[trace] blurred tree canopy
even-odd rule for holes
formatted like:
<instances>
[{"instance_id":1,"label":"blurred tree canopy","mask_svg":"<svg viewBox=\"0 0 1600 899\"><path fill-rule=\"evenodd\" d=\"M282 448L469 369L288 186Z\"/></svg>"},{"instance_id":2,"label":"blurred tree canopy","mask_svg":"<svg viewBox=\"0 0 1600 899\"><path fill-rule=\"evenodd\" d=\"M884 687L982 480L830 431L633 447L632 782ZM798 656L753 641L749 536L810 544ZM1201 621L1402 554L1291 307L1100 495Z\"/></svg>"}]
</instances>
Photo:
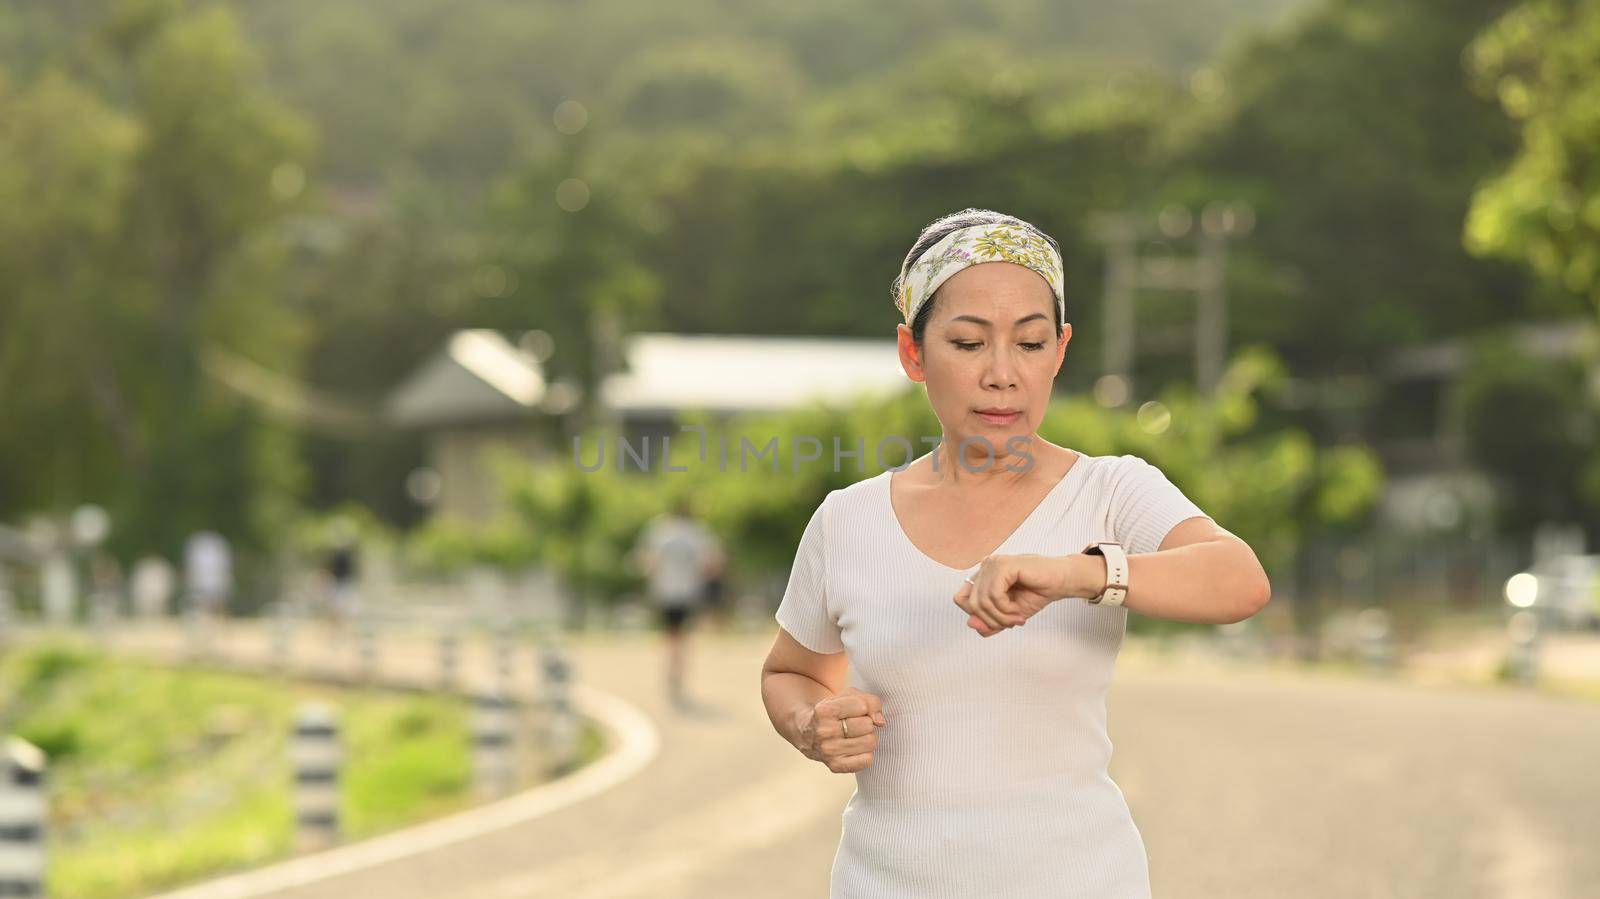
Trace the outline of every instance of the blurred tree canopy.
<instances>
[{"instance_id":1,"label":"blurred tree canopy","mask_svg":"<svg viewBox=\"0 0 1600 899\"><path fill-rule=\"evenodd\" d=\"M5 394L6 428L0 442L0 505L11 511L98 500L114 512L113 546L176 553L187 533L209 526L248 546L265 546L292 513L300 469L290 432L220 390L201 370L211 351L242 356L279 370L293 371L304 332L277 297L284 246L275 227L297 198L311 138L310 125L265 91L253 52L225 7L130 1L98 21L92 62L75 70L52 62L26 85L8 79L0 100L0 260L0 388Z\"/></svg>"},{"instance_id":2,"label":"blurred tree canopy","mask_svg":"<svg viewBox=\"0 0 1600 899\"><path fill-rule=\"evenodd\" d=\"M1593 0L1530 0L1519 4L1468 46L1475 87L1483 96L1495 99L1519 131L1520 144L1515 157L1503 172L1476 193L1465 229L1467 243L1473 250L1524 261L1555 289L1584 297L1600 312L1600 3Z\"/></svg>"},{"instance_id":3,"label":"blurred tree canopy","mask_svg":"<svg viewBox=\"0 0 1600 899\"><path fill-rule=\"evenodd\" d=\"M1063 377L1078 390L1099 367L1100 248L1086 230L1091 212L1247 200L1258 227L1229 251L1230 346L1272 345L1295 376L1367 371L1397 346L1571 310L1594 283L1593 122L1595 3L1528 0L1135 0L1114 4L1028 0L903 0L866 10L848 3L527 4L508 0L279 0L84 0L70 4L0 3L0 403L0 513L5 519L94 499L113 507L120 551L174 550L184 532L206 525L261 549L280 541L293 511L358 501L399 525L422 516L400 485L422 458L420 437L381 426L382 397L457 327L544 328L557 338L550 373L591 387L605 371L594 338L612 321L629 330L889 336L898 318L887 289L918 230L938 215L970 206L998 207L1037 222L1063 244L1070 318L1079 323ZM1259 428L1310 435L1313 470L1332 465L1369 480L1318 421L1269 409ZM1136 362L1152 395L1182 388L1191 358L1151 340ZM1188 296L1152 291L1141 297L1141 326L1185 336L1195 317ZM1307 527L1359 520L1337 494L1306 492L1296 516ZM759 533L789 533L755 512L741 521ZM1283 460L1301 452L1288 436L1262 452ZM1142 250L1188 254L1177 238Z\"/></svg>"}]
</instances>

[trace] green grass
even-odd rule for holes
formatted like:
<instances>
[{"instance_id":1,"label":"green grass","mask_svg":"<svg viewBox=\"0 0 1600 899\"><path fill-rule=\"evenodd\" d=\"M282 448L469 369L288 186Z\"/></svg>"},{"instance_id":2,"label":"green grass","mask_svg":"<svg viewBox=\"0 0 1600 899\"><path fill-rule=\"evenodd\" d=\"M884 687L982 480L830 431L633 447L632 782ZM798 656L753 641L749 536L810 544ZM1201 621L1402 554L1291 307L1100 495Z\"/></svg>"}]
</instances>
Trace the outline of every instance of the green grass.
<instances>
[{"instance_id":1,"label":"green grass","mask_svg":"<svg viewBox=\"0 0 1600 899\"><path fill-rule=\"evenodd\" d=\"M48 751L51 814L47 880L54 899L101 899L145 893L289 855L293 847L292 789L286 744L297 704L314 698L339 708L346 763L340 811L347 838L359 838L470 805L469 708L459 698L317 687L228 672L170 669L97 655L91 648L66 643L21 648L0 657L0 731L13 732Z\"/></svg>"}]
</instances>

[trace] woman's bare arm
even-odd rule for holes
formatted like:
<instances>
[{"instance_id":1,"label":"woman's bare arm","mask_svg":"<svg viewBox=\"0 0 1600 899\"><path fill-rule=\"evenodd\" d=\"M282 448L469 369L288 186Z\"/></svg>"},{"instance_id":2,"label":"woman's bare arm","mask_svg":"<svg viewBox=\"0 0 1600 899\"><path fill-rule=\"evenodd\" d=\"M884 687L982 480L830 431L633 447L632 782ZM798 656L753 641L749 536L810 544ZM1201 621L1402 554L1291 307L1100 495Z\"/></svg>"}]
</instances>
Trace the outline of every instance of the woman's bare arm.
<instances>
[{"instance_id":1,"label":"woman's bare arm","mask_svg":"<svg viewBox=\"0 0 1600 899\"><path fill-rule=\"evenodd\" d=\"M783 628L779 628L777 636L761 671L761 690L763 702L773 726L792 745L803 750L807 742L804 731L809 717L817 703L842 691L847 684L848 663L844 652L826 654L813 652L802 645Z\"/></svg>"},{"instance_id":2,"label":"woman's bare arm","mask_svg":"<svg viewBox=\"0 0 1600 899\"><path fill-rule=\"evenodd\" d=\"M1170 530L1157 552L1128 555L1129 590L1123 604L1128 609L1151 617L1190 622L1220 624L1239 622L1259 612L1270 599L1272 585L1250 545L1205 517L1185 519ZM1062 557L1063 597L1089 598L1104 591L1107 577L1104 557L1079 553Z\"/></svg>"}]
</instances>

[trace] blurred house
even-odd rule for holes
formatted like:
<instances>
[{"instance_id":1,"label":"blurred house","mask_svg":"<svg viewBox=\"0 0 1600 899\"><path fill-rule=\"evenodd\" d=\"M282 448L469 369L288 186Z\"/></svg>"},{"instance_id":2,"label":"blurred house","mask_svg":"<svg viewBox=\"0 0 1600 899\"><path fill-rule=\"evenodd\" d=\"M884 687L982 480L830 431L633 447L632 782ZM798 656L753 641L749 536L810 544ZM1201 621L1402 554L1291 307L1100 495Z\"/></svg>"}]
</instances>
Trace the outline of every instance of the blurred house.
<instances>
[{"instance_id":1,"label":"blurred house","mask_svg":"<svg viewBox=\"0 0 1600 899\"><path fill-rule=\"evenodd\" d=\"M1374 413L1381 425L1371 441L1389 477L1381 514L1386 524L1401 530L1417 532L1450 528L1468 509L1486 510L1494 500L1491 482L1467 461L1462 435L1451 429L1447 409L1453 386L1468 365L1470 349L1467 339L1452 338L1409 347L1393 354L1378 371ZM1540 359L1589 359L1591 388L1600 396L1600 364L1596 363L1595 347L1600 346L1600 333L1590 319L1580 319L1507 325L1511 340L1524 351Z\"/></svg>"},{"instance_id":2,"label":"blurred house","mask_svg":"<svg viewBox=\"0 0 1600 899\"><path fill-rule=\"evenodd\" d=\"M629 439L679 433L673 416L690 409L704 410L719 419L741 413L774 412L800 407L814 398L839 399L861 393L903 389L911 383L901 367L895 341L875 338L839 338L643 333L624 338L626 370L606 379L602 388L602 404L621 420Z\"/></svg>"},{"instance_id":3,"label":"blurred house","mask_svg":"<svg viewBox=\"0 0 1600 899\"><path fill-rule=\"evenodd\" d=\"M494 446L533 460L553 450L549 403L551 393L536 356L490 329L473 329L456 332L434 355L427 359L389 395L384 416L395 426L423 431L426 437L428 464L437 474L438 486L434 512L477 521L489 520L496 510L491 467L485 451Z\"/></svg>"},{"instance_id":4,"label":"blurred house","mask_svg":"<svg viewBox=\"0 0 1600 899\"><path fill-rule=\"evenodd\" d=\"M904 389L908 384L892 339L640 333L622 337L623 370L604 379L600 402L633 447L659 451L661 437L680 434L676 416L700 409L718 418L744 413L792 409L815 397L840 398L859 391ZM576 401L565 384L548 382L537 355L494 330L473 329L457 332L390 394L385 415L393 425L425 432L430 466L440 476L435 512L480 521L493 516L496 493L486 451L500 447L528 460L572 455L565 417ZM1452 432L1445 412L1451 388L1468 363L1468 341L1456 337L1396 351L1376 373L1351 383L1301 384L1302 402L1323 405L1345 439L1365 439L1381 457L1389 479L1379 516L1390 529L1420 533L1451 528L1460 516L1488 508L1494 497L1489 481L1466 462L1461 436ZM1513 339L1527 351L1542 358L1580 358L1600 336L1589 319L1510 326ZM1600 391L1600 365L1592 373ZM1383 426L1367 431L1374 418Z\"/></svg>"},{"instance_id":5,"label":"blurred house","mask_svg":"<svg viewBox=\"0 0 1600 899\"><path fill-rule=\"evenodd\" d=\"M815 397L839 399L860 392L901 390L910 383L901 368L893 339L637 333L621 338L623 369L603 380L600 403L632 446L642 448L646 439L658 454L662 436L696 439L678 430L676 416L694 409L719 419L742 413L778 411L799 407ZM562 383L548 383L537 355L492 330L475 329L458 332L390 393L385 416L396 426L421 430L426 434L429 464L439 476L435 513L479 521L494 516L496 499L489 450L500 447L531 461L560 454L570 459L572 450L563 419L576 400Z\"/></svg>"}]
</instances>

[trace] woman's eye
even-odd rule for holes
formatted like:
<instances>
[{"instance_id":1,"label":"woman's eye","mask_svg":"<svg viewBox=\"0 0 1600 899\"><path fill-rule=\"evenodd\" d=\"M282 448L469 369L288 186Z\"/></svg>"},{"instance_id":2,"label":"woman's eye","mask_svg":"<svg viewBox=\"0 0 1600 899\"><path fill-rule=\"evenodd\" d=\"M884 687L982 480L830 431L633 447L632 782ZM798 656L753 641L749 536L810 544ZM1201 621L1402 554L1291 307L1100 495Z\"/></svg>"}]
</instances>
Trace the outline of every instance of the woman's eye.
<instances>
[{"instance_id":1,"label":"woman's eye","mask_svg":"<svg viewBox=\"0 0 1600 899\"><path fill-rule=\"evenodd\" d=\"M962 341L951 341L951 343L959 349L970 351L979 348L982 344L978 342ZM1030 351L1035 351L1043 349L1045 345L1044 342L1026 342L1019 345Z\"/></svg>"}]
</instances>

